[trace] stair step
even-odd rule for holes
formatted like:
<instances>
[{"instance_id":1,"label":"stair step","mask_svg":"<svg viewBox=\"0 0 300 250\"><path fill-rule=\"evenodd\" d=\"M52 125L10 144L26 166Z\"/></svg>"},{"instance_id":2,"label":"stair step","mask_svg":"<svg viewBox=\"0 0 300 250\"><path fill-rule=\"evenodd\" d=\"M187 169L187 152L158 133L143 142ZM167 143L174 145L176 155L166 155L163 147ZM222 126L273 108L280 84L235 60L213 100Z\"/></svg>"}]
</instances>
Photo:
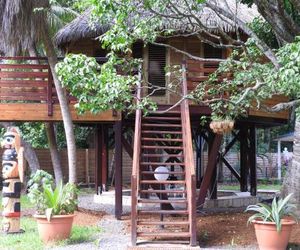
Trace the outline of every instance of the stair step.
<instances>
[{"instance_id":1,"label":"stair step","mask_svg":"<svg viewBox=\"0 0 300 250\"><path fill-rule=\"evenodd\" d=\"M178 128L182 128L182 125L180 124L160 124L146 123L142 123L142 126L147 127L167 127Z\"/></svg>"},{"instance_id":2,"label":"stair step","mask_svg":"<svg viewBox=\"0 0 300 250\"><path fill-rule=\"evenodd\" d=\"M141 174L163 174L178 175L185 175L185 172L179 171L162 172L160 172L156 171L158 172L152 171L141 171Z\"/></svg>"},{"instance_id":3,"label":"stair step","mask_svg":"<svg viewBox=\"0 0 300 250\"><path fill-rule=\"evenodd\" d=\"M142 154L143 157L167 157L171 158L172 157L178 158L182 158L184 157L181 153L180 155L174 154Z\"/></svg>"},{"instance_id":4,"label":"stair step","mask_svg":"<svg viewBox=\"0 0 300 250\"><path fill-rule=\"evenodd\" d=\"M184 148L181 146L167 146L169 145L163 146L154 146L146 145L142 145L141 148L144 149L178 149L182 150Z\"/></svg>"},{"instance_id":5,"label":"stair step","mask_svg":"<svg viewBox=\"0 0 300 250\"><path fill-rule=\"evenodd\" d=\"M141 214L164 214L166 215L171 214L169 215L180 214L187 215L188 213L188 211L186 210L138 210L138 213Z\"/></svg>"},{"instance_id":6,"label":"stair step","mask_svg":"<svg viewBox=\"0 0 300 250\"><path fill-rule=\"evenodd\" d=\"M137 221L137 224L140 225L176 225L174 226L179 225L189 225L189 222L187 221Z\"/></svg>"},{"instance_id":7,"label":"stair step","mask_svg":"<svg viewBox=\"0 0 300 250\"><path fill-rule=\"evenodd\" d=\"M161 166L185 166L185 163L179 162L181 163L177 162L141 162L140 165L146 165Z\"/></svg>"},{"instance_id":8,"label":"stair step","mask_svg":"<svg viewBox=\"0 0 300 250\"><path fill-rule=\"evenodd\" d=\"M185 238L190 237L190 233L188 232L169 232L171 233L163 232L159 232L155 231L157 232L137 232L137 236L142 237L157 237L155 236L162 237L168 237Z\"/></svg>"},{"instance_id":9,"label":"stair step","mask_svg":"<svg viewBox=\"0 0 300 250\"><path fill-rule=\"evenodd\" d=\"M137 221L137 224L140 225L189 225L189 222L187 221Z\"/></svg>"},{"instance_id":10,"label":"stair step","mask_svg":"<svg viewBox=\"0 0 300 250\"><path fill-rule=\"evenodd\" d=\"M154 130L142 130L141 133L144 134L176 134L181 135L182 133L182 131L164 131L158 130L160 131Z\"/></svg>"},{"instance_id":11,"label":"stair step","mask_svg":"<svg viewBox=\"0 0 300 250\"><path fill-rule=\"evenodd\" d=\"M186 190L139 190L140 193L145 193L152 194L156 193L159 194L163 193L178 194L182 194L186 193Z\"/></svg>"},{"instance_id":12,"label":"stair step","mask_svg":"<svg viewBox=\"0 0 300 250\"><path fill-rule=\"evenodd\" d=\"M141 140L144 141L158 141L173 142L181 142L184 140L182 139L166 138L154 138L142 137Z\"/></svg>"},{"instance_id":13,"label":"stair step","mask_svg":"<svg viewBox=\"0 0 300 250\"><path fill-rule=\"evenodd\" d=\"M159 107L162 105L158 106L158 110L154 111L150 111L148 112L152 115L177 115L181 114L181 112L179 108L179 107L169 110L167 111L169 112L163 112L169 108L169 106L164 108Z\"/></svg>"},{"instance_id":14,"label":"stair step","mask_svg":"<svg viewBox=\"0 0 300 250\"><path fill-rule=\"evenodd\" d=\"M174 199L168 200L152 199L139 199L138 202L141 203L149 203L156 204L171 203L181 203L186 204L187 202L187 200L185 199Z\"/></svg>"},{"instance_id":15,"label":"stair step","mask_svg":"<svg viewBox=\"0 0 300 250\"><path fill-rule=\"evenodd\" d=\"M143 184L184 184L186 183L185 180L168 180L164 181L152 180L141 180L140 183Z\"/></svg>"},{"instance_id":16,"label":"stair step","mask_svg":"<svg viewBox=\"0 0 300 250\"><path fill-rule=\"evenodd\" d=\"M144 120L156 120L160 121L158 120L169 121L181 121L181 117L167 116L149 116L141 118Z\"/></svg>"}]
</instances>

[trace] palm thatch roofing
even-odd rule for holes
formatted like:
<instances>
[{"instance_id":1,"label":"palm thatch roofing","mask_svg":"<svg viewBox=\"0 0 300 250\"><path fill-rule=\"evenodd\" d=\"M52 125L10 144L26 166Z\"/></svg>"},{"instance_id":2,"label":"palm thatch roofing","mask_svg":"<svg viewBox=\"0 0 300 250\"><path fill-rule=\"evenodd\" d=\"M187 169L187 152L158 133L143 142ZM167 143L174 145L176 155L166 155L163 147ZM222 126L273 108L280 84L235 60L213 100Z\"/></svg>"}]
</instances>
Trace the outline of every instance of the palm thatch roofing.
<instances>
[{"instance_id":1,"label":"palm thatch roofing","mask_svg":"<svg viewBox=\"0 0 300 250\"><path fill-rule=\"evenodd\" d=\"M91 24L90 18L92 10L90 8L70 23L58 31L55 37L55 42L57 46L61 48L65 46L66 44L75 42L82 39L95 38L106 32L110 28L110 24L101 25L96 23ZM201 22L212 32L221 29L226 32L230 32L235 30L236 26L232 19L230 20L217 14L211 9L206 6L200 11L202 12L197 13L200 18ZM244 22L247 23L251 22L254 18L260 16L255 6L249 7L243 4L239 3L235 0L214 0L214 4L217 2L218 6L225 10L229 8L232 13L236 13L237 17ZM189 21L183 18L179 20L174 19L170 23L170 20L164 22L164 27L161 27L161 29L172 29L180 33L184 33L191 32Z\"/></svg>"}]
</instances>

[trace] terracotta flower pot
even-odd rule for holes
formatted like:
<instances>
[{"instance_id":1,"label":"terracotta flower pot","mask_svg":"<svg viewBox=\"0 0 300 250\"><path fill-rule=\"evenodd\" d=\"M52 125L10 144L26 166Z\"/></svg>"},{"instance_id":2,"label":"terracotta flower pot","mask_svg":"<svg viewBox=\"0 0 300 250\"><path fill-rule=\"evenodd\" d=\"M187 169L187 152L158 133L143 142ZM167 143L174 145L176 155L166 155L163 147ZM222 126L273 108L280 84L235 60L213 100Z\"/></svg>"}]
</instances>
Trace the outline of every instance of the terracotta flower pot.
<instances>
[{"instance_id":1,"label":"terracotta flower pot","mask_svg":"<svg viewBox=\"0 0 300 250\"><path fill-rule=\"evenodd\" d=\"M66 239L70 237L73 221L75 215L73 214L69 214L71 215L56 215L52 216L50 221L47 220L46 216L42 215L34 215L37 221L38 229L39 234L41 239L46 243L52 241L57 241Z\"/></svg>"},{"instance_id":2,"label":"terracotta flower pot","mask_svg":"<svg viewBox=\"0 0 300 250\"><path fill-rule=\"evenodd\" d=\"M274 222L264 222L259 220L255 220L252 222L254 225L257 240L259 247L260 250L283 250L287 247L291 232L293 226L296 222L293 220L286 219L282 219L281 224L282 222L282 227L280 232L277 232L276 226Z\"/></svg>"}]
</instances>

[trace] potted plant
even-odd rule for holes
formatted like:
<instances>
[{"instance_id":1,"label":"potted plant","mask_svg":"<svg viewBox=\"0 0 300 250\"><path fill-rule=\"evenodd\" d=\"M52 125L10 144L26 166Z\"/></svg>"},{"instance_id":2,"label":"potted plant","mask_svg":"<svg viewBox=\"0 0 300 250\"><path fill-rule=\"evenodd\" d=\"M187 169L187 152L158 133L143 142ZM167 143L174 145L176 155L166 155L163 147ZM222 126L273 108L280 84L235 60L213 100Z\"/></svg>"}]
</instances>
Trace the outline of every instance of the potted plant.
<instances>
[{"instance_id":1,"label":"potted plant","mask_svg":"<svg viewBox=\"0 0 300 250\"><path fill-rule=\"evenodd\" d=\"M64 185L61 183L55 187L53 176L42 170L38 170L31 178L27 185L29 186L28 193L29 198L36 208L36 213L34 216L37 221L39 234L42 240L45 242L67 239L70 235L74 216L74 212L77 207L77 189L75 185L70 183Z\"/></svg>"},{"instance_id":2,"label":"potted plant","mask_svg":"<svg viewBox=\"0 0 300 250\"><path fill-rule=\"evenodd\" d=\"M279 250L286 249L290 236L293 225L297 222L297 217L294 213L295 206L288 202L293 194L289 194L289 195L282 199L278 199L274 198L271 205L260 203L255 205L251 205L247 207L246 211L252 211L257 212L248 219L248 223L253 223L254 225L257 241L258 241L259 249L264 250L269 249L275 250Z\"/></svg>"}]
</instances>

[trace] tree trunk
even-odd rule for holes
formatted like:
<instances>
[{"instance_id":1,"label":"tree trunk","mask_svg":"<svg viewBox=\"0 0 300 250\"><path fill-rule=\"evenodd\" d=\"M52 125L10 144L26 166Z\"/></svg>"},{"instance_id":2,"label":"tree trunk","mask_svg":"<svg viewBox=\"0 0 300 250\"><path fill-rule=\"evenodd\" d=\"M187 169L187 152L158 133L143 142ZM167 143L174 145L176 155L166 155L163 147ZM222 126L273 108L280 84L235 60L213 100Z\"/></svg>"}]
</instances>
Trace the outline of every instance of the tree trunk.
<instances>
[{"instance_id":1,"label":"tree trunk","mask_svg":"<svg viewBox=\"0 0 300 250\"><path fill-rule=\"evenodd\" d=\"M294 139L293 152L293 158L291 166L287 168L286 174L283 181L283 186L281 192L281 196L285 196L291 193L295 193L292 197L292 202L296 204L298 212L300 212L300 159L300 121L296 121L294 133L295 137Z\"/></svg>"},{"instance_id":2,"label":"tree trunk","mask_svg":"<svg viewBox=\"0 0 300 250\"><path fill-rule=\"evenodd\" d=\"M39 168L40 170L40 165L36 154L30 143L29 143L25 141L21 138L21 143L24 148L24 156L26 160L28 163L31 173L35 173ZM0 125L2 127L7 128L11 126L14 126L14 124L12 123L1 122Z\"/></svg>"},{"instance_id":3,"label":"tree trunk","mask_svg":"<svg viewBox=\"0 0 300 250\"><path fill-rule=\"evenodd\" d=\"M48 25L45 21L42 37L48 59L48 62L52 72L53 79L58 97L60 105L63 121L66 136L68 156L69 176L69 183L77 183L76 166L76 148L74 132L72 120L68 104L67 98L55 71L55 66L57 62L57 58L55 50L51 39L49 33Z\"/></svg>"},{"instance_id":4,"label":"tree trunk","mask_svg":"<svg viewBox=\"0 0 300 250\"><path fill-rule=\"evenodd\" d=\"M58 151L57 146L56 138L54 130L54 124L51 122L45 123L45 128L47 136L48 144L50 152L55 179L56 185L58 185L63 179L63 177L61 163ZM31 43L31 46L29 46L28 51L30 56L33 57L38 57L38 55L35 44ZM34 60L33 63L39 64L39 60Z\"/></svg>"},{"instance_id":5,"label":"tree trunk","mask_svg":"<svg viewBox=\"0 0 300 250\"><path fill-rule=\"evenodd\" d=\"M59 155L59 151L58 153L56 138L54 128L54 124L49 122L50 123L45 123L46 133L47 133L48 143L50 151L52 162L55 178L56 185L58 185L62 180L63 182L63 175L62 171L61 162Z\"/></svg>"}]
</instances>

